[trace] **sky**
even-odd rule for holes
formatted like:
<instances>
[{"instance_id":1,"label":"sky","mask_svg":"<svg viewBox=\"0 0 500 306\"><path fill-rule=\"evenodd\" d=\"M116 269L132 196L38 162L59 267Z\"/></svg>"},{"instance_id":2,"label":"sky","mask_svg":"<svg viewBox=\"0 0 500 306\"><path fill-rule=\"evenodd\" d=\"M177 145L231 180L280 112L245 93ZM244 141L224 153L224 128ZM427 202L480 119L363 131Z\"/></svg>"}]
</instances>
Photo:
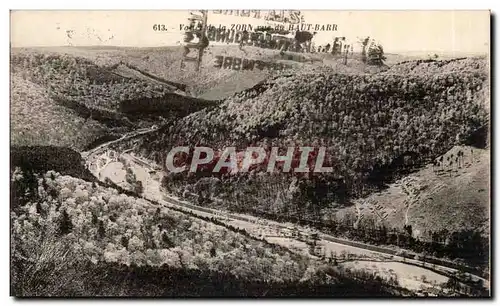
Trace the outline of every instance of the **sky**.
<instances>
[{"instance_id":1,"label":"sky","mask_svg":"<svg viewBox=\"0 0 500 306\"><path fill-rule=\"evenodd\" d=\"M386 52L442 52L489 53L490 45L490 11L484 11L319 11L302 11L305 23L316 25L337 24L337 31L319 31L317 35L317 44L325 43L332 40L336 36L344 36L354 42L359 37L371 36L382 44ZM174 45L181 39L180 24L186 24L189 12L180 10L171 11L11 11L11 47L48 46L86 46L90 45L148 47ZM210 11L208 17L208 23L213 25L250 24L255 26L265 23L264 19L216 14ZM153 24L165 25L166 31L153 31Z\"/></svg>"}]
</instances>

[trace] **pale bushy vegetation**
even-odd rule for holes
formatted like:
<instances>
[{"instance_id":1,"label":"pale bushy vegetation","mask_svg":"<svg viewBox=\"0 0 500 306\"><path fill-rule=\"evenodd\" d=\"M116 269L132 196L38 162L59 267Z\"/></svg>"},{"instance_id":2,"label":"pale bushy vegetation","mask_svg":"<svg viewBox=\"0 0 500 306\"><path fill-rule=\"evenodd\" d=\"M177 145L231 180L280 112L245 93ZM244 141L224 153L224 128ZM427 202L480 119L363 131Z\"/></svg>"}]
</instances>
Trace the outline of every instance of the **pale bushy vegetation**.
<instances>
[{"instance_id":1,"label":"pale bushy vegetation","mask_svg":"<svg viewBox=\"0 0 500 306\"><path fill-rule=\"evenodd\" d=\"M114 189L101 186L50 171L40 175L14 168L11 174L11 194L13 206L11 208L12 274L12 292L17 296L58 296L96 294L117 295L151 295L176 294L170 286L177 286L179 290L195 295L199 294L214 295L203 288L212 286L216 289L231 288L240 290L246 294L265 294L270 291L279 295L290 286L312 293L315 286L325 286L323 295L348 285L353 291L387 295L389 286L381 279L366 273L344 271L327 267L312 259L291 253L281 248L251 239L220 226L164 208L159 208L142 199L120 194ZM200 288L185 287L190 282L199 282L204 281ZM159 273L167 273L160 279L154 280ZM243 294L235 291L224 293L231 295ZM232 284L223 285L224 279ZM368 289L362 287L369 283Z\"/></svg>"},{"instance_id":2,"label":"pale bushy vegetation","mask_svg":"<svg viewBox=\"0 0 500 306\"><path fill-rule=\"evenodd\" d=\"M38 183L37 194L33 196L36 200L14 208L12 213L13 239L16 243L13 253L25 256L30 256L27 248L35 246L44 237L50 238L56 234L63 240L68 242L74 250L94 262L102 261L141 265L163 265L226 271L250 279L261 279L274 280L299 279L304 275L308 260L283 251L272 250L261 243L254 241L216 225L163 208L156 207L147 201L120 194L112 188L106 188L81 180L49 171L45 175L37 177ZM13 175L14 184L23 184L23 173L17 170Z\"/></svg>"}]
</instances>

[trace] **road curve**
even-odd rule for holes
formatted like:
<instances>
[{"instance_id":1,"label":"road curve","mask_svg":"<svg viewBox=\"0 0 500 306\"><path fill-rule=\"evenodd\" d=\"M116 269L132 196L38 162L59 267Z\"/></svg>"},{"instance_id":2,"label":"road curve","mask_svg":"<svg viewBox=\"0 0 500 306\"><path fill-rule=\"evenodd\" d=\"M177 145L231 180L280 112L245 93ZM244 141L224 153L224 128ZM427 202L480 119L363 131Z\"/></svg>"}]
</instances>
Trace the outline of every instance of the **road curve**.
<instances>
[{"instance_id":1,"label":"road curve","mask_svg":"<svg viewBox=\"0 0 500 306\"><path fill-rule=\"evenodd\" d=\"M213 218L226 224L232 223L236 223L240 226L236 226L247 230L254 228L258 221L263 222L268 228L272 227L284 230L290 230L290 225L285 224L248 215L230 213L196 205L162 193L158 190L155 194L148 195L142 194L144 199L158 203L164 206L187 212L204 217ZM400 262L415 265L447 276L451 276L459 272L459 268L467 270L466 268L455 264L437 259L427 259L425 262L409 256L401 256L396 250L385 247L375 246L359 242L343 239L326 234L318 232L320 243L330 242L360 249L376 254L390 256L392 260L396 260ZM126 135L121 138L101 145L100 146L82 154L82 156L87 157L112 144L135 137L139 135L145 134L158 130L156 129L140 130ZM129 154L122 154L123 157L136 164L140 167L147 167L157 170L158 166L148 164L143 160ZM471 271L466 271L466 275L469 275L473 281L481 281L489 289L489 281ZM312 233L307 229L299 226L295 226L303 236ZM263 228L262 223L258 225Z\"/></svg>"}]
</instances>

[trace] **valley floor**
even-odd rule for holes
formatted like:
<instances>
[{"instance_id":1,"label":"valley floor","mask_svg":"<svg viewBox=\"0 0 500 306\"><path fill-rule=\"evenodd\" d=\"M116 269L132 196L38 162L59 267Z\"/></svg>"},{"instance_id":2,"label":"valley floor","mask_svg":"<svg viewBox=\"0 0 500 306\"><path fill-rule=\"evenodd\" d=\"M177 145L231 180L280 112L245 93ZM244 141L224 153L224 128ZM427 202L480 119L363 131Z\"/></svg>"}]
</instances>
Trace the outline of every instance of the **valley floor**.
<instances>
[{"instance_id":1,"label":"valley floor","mask_svg":"<svg viewBox=\"0 0 500 306\"><path fill-rule=\"evenodd\" d=\"M158 203L163 206L173 208L203 217L215 219L235 228L243 229L256 238L265 240L272 243L283 246L295 252L318 258L324 258L331 262L334 257L336 264L351 268L375 272L382 276L396 278L401 286L415 292L431 294L437 286L447 282L450 277L457 277L459 271L453 267L442 266L400 256L401 253L389 248L371 246L363 243L341 239L290 223L281 223L247 215L231 213L197 206L173 196L167 196L160 188L161 177L150 173L151 169L158 168L154 164L146 168L143 160L130 153L124 153L120 155L122 162L118 161L110 162L101 168L95 169L93 173L102 180L107 177L117 184L127 188L125 167L130 167L144 187L143 198ZM466 274L474 281L482 282L485 287L489 287L489 281L479 276L472 274ZM317 250L310 250L311 235L315 233L320 237L315 243ZM98 159L100 155L96 154L93 160ZM125 161L126 165L121 163Z\"/></svg>"}]
</instances>

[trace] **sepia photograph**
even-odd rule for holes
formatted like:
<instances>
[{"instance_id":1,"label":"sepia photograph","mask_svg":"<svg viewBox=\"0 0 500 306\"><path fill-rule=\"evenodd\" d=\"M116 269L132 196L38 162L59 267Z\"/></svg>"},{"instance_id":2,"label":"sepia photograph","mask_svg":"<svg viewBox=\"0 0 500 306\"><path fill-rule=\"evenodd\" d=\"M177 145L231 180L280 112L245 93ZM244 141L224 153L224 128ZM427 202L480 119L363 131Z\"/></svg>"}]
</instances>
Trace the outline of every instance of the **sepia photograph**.
<instances>
[{"instance_id":1,"label":"sepia photograph","mask_svg":"<svg viewBox=\"0 0 500 306\"><path fill-rule=\"evenodd\" d=\"M487 10L197 10L10 10L10 206L10 296L21 298L47 297L280 298L385 298L389 299L462 298L491 298L492 259L490 86L491 78L491 12Z\"/></svg>"}]
</instances>

